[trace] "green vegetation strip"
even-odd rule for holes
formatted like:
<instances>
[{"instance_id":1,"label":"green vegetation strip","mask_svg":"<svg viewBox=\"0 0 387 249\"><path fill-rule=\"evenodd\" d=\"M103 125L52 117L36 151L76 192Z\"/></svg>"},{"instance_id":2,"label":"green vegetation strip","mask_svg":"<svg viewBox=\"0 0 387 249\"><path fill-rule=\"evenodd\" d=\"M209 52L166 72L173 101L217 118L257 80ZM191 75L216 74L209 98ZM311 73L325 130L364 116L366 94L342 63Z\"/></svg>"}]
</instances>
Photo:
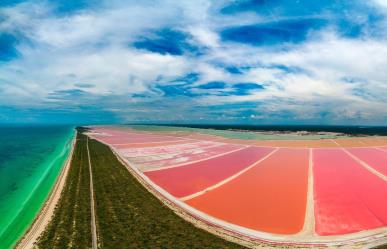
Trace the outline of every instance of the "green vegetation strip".
<instances>
[{"instance_id":1,"label":"green vegetation strip","mask_svg":"<svg viewBox=\"0 0 387 249\"><path fill-rule=\"evenodd\" d=\"M77 136L77 141L65 186L52 220L42 235L37 243L38 248L46 249L47 248L53 249L60 248L91 248L91 235L90 220L91 216L90 209L90 193L89 176L88 157L86 147L86 136L78 133Z\"/></svg>"},{"instance_id":2,"label":"green vegetation strip","mask_svg":"<svg viewBox=\"0 0 387 249\"><path fill-rule=\"evenodd\" d=\"M242 246L229 242L196 227L175 214L172 210L165 206L141 185L118 160L108 147L94 140L89 140L89 147L93 176L96 211L96 220L99 248L205 248L243 248ZM52 220L37 243L37 247L42 249L71 248L91 248L91 231L90 186L86 136L78 132L76 145L65 186Z\"/></svg>"},{"instance_id":3,"label":"green vegetation strip","mask_svg":"<svg viewBox=\"0 0 387 249\"><path fill-rule=\"evenodd\" d=\"M96 202L97 226L97 233L99 237L99 248L106 248L211 248L242 248L242 246L229 242L196 227L176 215L172 210L165 206L154 196L145 189L129 172L118 160L108 147L94 140L89 140L89 147L93 172L94 187Z\"/></svg>"}]
</instances>

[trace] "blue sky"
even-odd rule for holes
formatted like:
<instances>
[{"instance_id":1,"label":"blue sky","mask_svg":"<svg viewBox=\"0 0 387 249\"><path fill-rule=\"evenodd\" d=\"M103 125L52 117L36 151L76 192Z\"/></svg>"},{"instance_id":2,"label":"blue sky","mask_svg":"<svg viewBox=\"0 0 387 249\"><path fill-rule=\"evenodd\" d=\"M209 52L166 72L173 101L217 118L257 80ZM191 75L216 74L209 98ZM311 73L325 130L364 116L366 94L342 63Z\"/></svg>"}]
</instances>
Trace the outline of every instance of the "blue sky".
<instances>
[{"instance_id":1,"label":"blue sky","mask_svg":"<svg viewBox=\"0 0 387 249\"><path fill-rule=\"evenodd\" d=\"M295 0L185 1L170 0L162 1L149 0L139 1L111 0L28 0L2 0L0 4L0 123L130 123L134 122L179 123L304 124L350 124L382 125L387 123L387 2L382 0L326 1Z\"/></svg>"}]
</instances>

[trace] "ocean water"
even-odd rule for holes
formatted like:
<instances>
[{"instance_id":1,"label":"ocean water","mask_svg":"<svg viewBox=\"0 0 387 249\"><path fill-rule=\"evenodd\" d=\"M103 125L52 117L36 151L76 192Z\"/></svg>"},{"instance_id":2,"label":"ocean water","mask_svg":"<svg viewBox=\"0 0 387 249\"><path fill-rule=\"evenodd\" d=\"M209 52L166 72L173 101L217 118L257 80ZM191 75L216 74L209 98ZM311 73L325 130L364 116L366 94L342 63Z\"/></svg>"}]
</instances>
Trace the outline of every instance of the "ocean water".
<instances>
[{"instance_id":1,"label":"ocean water","mask_svg":"<svg viewBox=\"0 0 387 249\"><path fill-rule=\"evenodd\" d=\"M71 147L71 142L74 135L74 128L69 126L45 126L23 127L0 127L0 248L4 249L13 247L29 227L43 205L51 190L69 154Z\"/></svg>"}]
</instances>

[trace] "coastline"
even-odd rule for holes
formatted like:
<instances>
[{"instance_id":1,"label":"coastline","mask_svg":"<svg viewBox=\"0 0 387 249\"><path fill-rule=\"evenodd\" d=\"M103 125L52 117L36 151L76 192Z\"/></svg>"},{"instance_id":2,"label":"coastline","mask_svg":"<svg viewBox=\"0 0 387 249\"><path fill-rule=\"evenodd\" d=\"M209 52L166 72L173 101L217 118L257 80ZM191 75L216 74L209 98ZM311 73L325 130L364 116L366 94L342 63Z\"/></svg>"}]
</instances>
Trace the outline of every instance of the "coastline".
<instances>
[{"instance_id":1,"label":"coastline","mask_svg":"<svg viewBox=\"0 0 387 249\"><path fill-rule=\"evenodd\" d=\"M33 248L35 243L43 232L51 220L57 204L60 198L63 189L65 185L68 173L71 163L76 142L76 132L75 132L71 141L71 146L70 151L66 160L45 202L41 208L38 214L33 221L30 226L16 244L14 248L22 249Z\"/></svg>"}]
</instances>

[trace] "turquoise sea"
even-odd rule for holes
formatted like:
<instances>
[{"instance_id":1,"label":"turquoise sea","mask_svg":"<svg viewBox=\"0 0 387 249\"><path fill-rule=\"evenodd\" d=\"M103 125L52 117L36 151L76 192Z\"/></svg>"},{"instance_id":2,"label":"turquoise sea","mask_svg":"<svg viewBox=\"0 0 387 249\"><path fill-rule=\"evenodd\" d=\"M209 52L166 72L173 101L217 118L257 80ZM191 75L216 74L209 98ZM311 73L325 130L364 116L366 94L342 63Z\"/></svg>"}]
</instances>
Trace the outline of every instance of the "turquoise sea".
<instances>
[{"instance_id":1,"label":"turquoise sea","mask_svg":"<svg viewBox=\"0 0 387 249\"><path fill-rule=\"evenodd\" d=\"M41 126L25 127L18 126L8 127L0 126L0 248L4 249L13 247L32 223L34 219L43 205L51 190L60 171L70 152L72 139L74 135L74 127L68 126Z\"/></svg>"}]
</instances>

